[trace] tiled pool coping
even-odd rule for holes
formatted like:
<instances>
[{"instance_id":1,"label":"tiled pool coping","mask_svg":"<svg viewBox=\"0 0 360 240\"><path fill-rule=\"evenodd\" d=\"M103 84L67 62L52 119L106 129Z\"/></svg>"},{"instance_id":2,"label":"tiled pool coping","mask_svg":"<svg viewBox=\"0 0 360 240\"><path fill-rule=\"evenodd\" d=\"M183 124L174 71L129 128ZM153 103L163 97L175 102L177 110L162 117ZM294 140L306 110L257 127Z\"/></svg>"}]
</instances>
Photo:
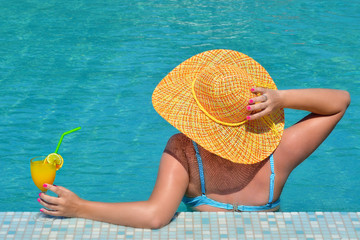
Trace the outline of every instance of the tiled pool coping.
<instances>
[{"instance_id":1,"label":"tiled pool coping","mask_svg":"<svg viewBox=\"0 0 360 240\"><path fill-rule=\"evenodd\" d=\"M264 212L254 213L244 212L240 213L226 212L180 212L174 220L167 226L159 230L139 229L115 225L83 219L73 218L54 218L40 219L35 221L33 217L40 213L32 212L0 212L0 239L310 239L360 239L360 212Z\"/></svg>"}]
</instances>

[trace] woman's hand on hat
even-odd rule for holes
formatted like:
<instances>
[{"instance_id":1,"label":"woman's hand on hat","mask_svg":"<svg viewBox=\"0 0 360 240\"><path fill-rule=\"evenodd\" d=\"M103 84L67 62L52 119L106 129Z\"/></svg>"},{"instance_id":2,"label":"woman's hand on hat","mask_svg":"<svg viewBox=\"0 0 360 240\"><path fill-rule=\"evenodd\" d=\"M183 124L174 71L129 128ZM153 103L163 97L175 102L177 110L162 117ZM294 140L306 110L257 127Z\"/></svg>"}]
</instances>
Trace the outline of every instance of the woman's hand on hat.
<instances>
[{"instance_id":1,"label":"woman's hand on hat","mask_svg":"<svg viewBox=\"0 0 360 240\"><path fill-rule=\"evenodd\" d=\"M247 115L247 120L253 120L258 119L266 115L271 113L271 112L280 108L280 95L278 90L269 89L265 88L257 87L251 88L251 92L257 94L261 94L258 96L250 99L249 101L249 105L247 107L247 111L252 112L248 117Z\"/></svg>"}]
</instances>

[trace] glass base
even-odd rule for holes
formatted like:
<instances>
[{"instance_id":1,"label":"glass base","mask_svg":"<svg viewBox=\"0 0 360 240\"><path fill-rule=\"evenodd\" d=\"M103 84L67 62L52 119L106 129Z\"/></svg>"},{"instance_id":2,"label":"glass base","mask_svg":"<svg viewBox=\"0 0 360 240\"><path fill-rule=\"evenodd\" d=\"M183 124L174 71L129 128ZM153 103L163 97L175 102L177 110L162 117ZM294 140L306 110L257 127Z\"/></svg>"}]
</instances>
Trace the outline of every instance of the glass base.
<instances>
[{"instance_id":1,"label":"glass base","mask_svg":"<svg viewBox=\"0 0 360 240\"><path fill-rule=\"evenodd\" d=\"M48 215L40 212L41 213L36 213L33 217L33 218L35 221L44 222L48 222L53 221L57 219L64 219L64 217L60 217Z\"/></svg>"}]
</instances>

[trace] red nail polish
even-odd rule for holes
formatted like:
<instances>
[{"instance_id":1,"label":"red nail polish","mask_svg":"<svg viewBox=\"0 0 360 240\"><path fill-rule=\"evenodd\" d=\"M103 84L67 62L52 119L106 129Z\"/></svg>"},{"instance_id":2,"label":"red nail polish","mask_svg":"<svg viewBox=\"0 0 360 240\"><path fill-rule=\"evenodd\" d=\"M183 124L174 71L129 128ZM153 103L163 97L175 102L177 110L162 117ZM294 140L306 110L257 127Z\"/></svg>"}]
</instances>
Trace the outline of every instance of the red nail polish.
<instances>
[{"instance_id":1,"label":"red nail polish","mask_svg":"<svg viewBox=\"0 0 360 240\"><path fill-rule=\"evenodd\" d=\"M46 188L47 186L47 184L42 184L44 185L42 186Z\"/></svg>"},{"instance_id":2,"label":"red nail polish","mask_svg":"<svg viewBox=\"0 0 360 240\"><path fill-rule=\"evenodd\" d=\"M251 99L249 101L249 103L253 104L251 103L255 102Z\"/></svg>"},{"instance_id":3,"label":"red nail polish","mask_svg":"<svg viewBox=\"0 0 360 240\"><path fill-rule=\"evenodd\" d=\"M37 201L40 202L40 198L38 198Z\"/></svg>"},{"instance_id":4,"label":"red nail polish","mask_svg":"<svg viewBox=\"0 0 360 240\"><path fill-rule=\"evenodd\" d=\"M251 110L251 107L249 106L247 106L247 110Z\"/></svg>"},{"instance_id":5,"label":"red nail polish","mask_svg":"<svg viewBox=\"0 0 360 240\"><path fill-rule=\"evenodd\" d=\"M247 120L251 120L249 119L252 117L248 116L246 118Z\"/></svg>"},{"instance_id":6,"label":"red nail polish","mask_svg":"<svg viewBox=\"0 0 360 240\"><path fill-rule=\"evenodd\" d=\"M253 88L251 88L252 93L254 91L256 90Z\"/></svg>"},{"instance_id":7,"label":"red nail polish","mask_svg":"<svg viewBox=\"0 0 360 240\"><path fill-rule=\"evenodd\" d=\"M39 193L39 197L41 197L41 193Z\"/></svg>"},{"instance_id":8,"label":"red nail polish","mask_svg":"<svg viewBox=\"0 0 360 240\"><path fill-rule=\"evenodd\" d=\"M43 212L43 209L40 209L40 212Z\"/></svg>"}]
</instances>

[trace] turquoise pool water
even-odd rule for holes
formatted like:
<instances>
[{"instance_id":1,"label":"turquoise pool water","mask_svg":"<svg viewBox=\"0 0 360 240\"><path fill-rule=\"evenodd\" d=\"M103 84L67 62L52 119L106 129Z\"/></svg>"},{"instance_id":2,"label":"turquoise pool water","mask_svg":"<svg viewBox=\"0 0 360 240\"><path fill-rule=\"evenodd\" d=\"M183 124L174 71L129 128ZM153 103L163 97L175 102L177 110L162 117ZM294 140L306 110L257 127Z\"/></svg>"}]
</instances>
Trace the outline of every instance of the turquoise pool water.
<instances>
[{"instance_id":1,"label":"turquoise pool water","mask_svg":"<svg viewBox=\"0 0 360 240\"><path fill-rule=\"evenodd\" d=\"M151 105L151 94L158 82L179 63L195 54L209 49L224 48L244 52L263 64L281 89L315 87L347 89L352 95L352 103L345 117L332 134L312 156L294 171L285 187L282 197L282 211L358 211L360 207L360 170L359 90L360 60L360 4L357 0L347 1L254 1L250 0L210 1L46 1L33 0L29 1L1 1L0 6L0 137L0 211L38 211L39 206L36 200L39 191L30 179L29 158L53 152L62 132L81 126L82 130L65 137L59 152L65 159L65 164L56 177L56 184L66 186L84 198L102 201L131 201L147 199L155 182L160 157L168 138L177 131L156 114ZM305 114L286 110L287 125L294 123ZM178 210L186 210L182 205Z\"/></svg>"}]
</instances>

